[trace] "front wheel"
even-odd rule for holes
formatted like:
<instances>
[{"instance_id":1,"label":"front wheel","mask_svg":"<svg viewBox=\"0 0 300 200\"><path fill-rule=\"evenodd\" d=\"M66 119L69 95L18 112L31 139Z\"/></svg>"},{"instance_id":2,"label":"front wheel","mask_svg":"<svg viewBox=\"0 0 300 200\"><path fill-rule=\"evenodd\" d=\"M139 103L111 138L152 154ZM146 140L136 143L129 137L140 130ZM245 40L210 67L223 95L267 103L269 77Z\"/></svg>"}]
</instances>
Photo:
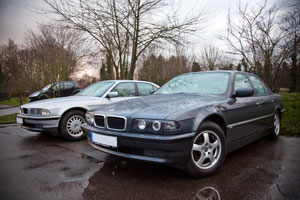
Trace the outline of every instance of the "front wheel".
<instances>
[{"instance_id":1,"label":"front wheel","mask_svg":"<svg viewBox=\"0 0 300 200\"><path fill-rule=\"evenodd\" d=\"M225 159L226 155L226 149L225 138L223 130L216 124L212 122L208 121L203 123L200 127L198 134L195 137L193 141L193 145L191 149L190 158L186 170L188 174L194 177L199 177L208 176L214 173L218 169Z\"/></svg>"},{"instance_id":2,"label":"front wheel","mask_svg":"<svg viewBox=\"0 0 300 200\"><path fill-rule=\"evenodd\" d=\"M75 141L83 139L85 136L81 128L81 124L85 123L85 119L84 117L85 113L82 111L78 110L74 110L65 114L62 119L60 125L60 133L63 138L68 140Z\"/></svg>"}]
</instances>

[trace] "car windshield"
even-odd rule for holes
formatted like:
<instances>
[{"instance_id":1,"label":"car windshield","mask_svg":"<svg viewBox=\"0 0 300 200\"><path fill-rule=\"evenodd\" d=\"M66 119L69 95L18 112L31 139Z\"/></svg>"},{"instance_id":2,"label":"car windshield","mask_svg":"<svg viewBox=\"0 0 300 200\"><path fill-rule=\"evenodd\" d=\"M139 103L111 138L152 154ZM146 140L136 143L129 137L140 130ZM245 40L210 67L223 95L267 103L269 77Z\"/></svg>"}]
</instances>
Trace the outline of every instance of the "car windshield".
<instances>
[{"instance_id":1,"label":"car windshield","mask_svg":"<svg viewBox=\"0 0 300 200\"><path fill-rule=\"evenodd\" d=\"M90 96L99 97L103 96L108 89L115 83L111 81L107 81L105 82L98 82L93 84L82 90L74 96Z\"/></svg>"},{"instance_id":2,"label":"car windshield","mask_svg":"<svg viewBox=\"0 0 300 200\"><path fill-rule=\"evenodd\" d=\"M153 93L156 94L165 94L184 93L207 94L217 95L224 94L226 91L230 75L230 73L224 72L204 72L200 73L194 73L178 76L172 79L155 92Z\"/></svg>"},{"instance_id":3,"label":"car windshield","mask_svg":"<svg viewBox=\"0 0 300 200\"><path fill-rule=\"evenodd\" d=\"M47 92L50 88L52 85L53 84L50 84L46 86L42 89L42 92Z\"/></svg>"}]
</instances>

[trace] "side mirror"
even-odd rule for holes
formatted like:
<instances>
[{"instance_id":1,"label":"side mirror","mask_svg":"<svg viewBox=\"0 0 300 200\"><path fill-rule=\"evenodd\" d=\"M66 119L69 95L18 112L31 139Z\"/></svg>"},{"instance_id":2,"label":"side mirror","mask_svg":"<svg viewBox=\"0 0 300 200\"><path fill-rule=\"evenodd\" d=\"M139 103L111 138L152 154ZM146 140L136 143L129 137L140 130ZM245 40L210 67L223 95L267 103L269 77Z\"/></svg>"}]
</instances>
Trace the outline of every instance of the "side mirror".
<instances>
[{"instance_id":1,"label":"side mirror","mask_svg":"<svg viewBox=\"0 0 300 200\"><path fill-rule=\"evenodd\" d=\"M253 95L254 94L254 90L251 88L238 88L235 90L235 94L233 95L234 99L236 97L248 97Z\"/></svg>"},{"instance_id":2,"label":"side mirror","mask_svg":"<svg viewBox=\"0 0 300 200\"><path fill-rule=\"evenodd\" d=\"M119 96L118 92L110 92L107 94L107 98L111 98L118 97Z\"/></svg>"}]
</instances>

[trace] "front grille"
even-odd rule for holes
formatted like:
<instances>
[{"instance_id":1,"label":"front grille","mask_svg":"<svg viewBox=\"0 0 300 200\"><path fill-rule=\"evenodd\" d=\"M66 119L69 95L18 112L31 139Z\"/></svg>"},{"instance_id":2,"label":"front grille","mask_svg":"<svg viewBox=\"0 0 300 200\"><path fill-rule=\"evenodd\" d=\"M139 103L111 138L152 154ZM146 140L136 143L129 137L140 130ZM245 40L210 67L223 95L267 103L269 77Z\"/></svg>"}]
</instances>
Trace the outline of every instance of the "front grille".
<instances>
[{"instance_id":1,"label":"front grille","mask_svg":"<svg viewBox=\"0 0 300 200\"><path fill-rule=\"evenodd\" d=\"M95 115L95 125L98 127L104 128L105 126L104 120L104 116L102 115Z\"/></svg>"},{"instance_id":2,"label":"front grille","mask_svg":"<svg viewBox=\"0 0 300 200\"><path fill-rule=\"evenodd\" d=\"M125 130L126 128L126 118L122 117L112 116L108 116L107 119L107 127L108 129L117 130Z\"/></svg>"}]
</instances>

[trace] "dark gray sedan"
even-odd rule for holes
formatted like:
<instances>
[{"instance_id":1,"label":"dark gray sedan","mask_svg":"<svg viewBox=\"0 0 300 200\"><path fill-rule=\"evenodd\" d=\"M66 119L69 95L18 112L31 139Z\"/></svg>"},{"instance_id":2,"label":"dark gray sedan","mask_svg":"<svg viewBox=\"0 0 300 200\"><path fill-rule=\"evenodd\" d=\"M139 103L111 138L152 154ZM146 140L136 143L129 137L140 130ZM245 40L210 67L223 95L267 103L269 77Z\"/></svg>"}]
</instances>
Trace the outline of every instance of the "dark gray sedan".
<instances>
[{"instance_id":1,"label":"dark gray sedan","mask_svg":"<svg viewBox=\"0 0 300 200\"><path fill-rule=\"evenodd\" d=\"M248 73L233 71L215 71L184 74L176 77L164 85L152 95L145 97L118 102L86 113L86 124L81 126L88 137L89 144L95 148L107 153L129 159L165 164L184 169L191 175L197 177L210 175L216 171L224 161L226 154L264 136L268 135L274 139L278 138L280 130L280 120L284 111L282 99L279 95L273 94L267 85L255 75Z\"/></svg>"}]
</instances>

